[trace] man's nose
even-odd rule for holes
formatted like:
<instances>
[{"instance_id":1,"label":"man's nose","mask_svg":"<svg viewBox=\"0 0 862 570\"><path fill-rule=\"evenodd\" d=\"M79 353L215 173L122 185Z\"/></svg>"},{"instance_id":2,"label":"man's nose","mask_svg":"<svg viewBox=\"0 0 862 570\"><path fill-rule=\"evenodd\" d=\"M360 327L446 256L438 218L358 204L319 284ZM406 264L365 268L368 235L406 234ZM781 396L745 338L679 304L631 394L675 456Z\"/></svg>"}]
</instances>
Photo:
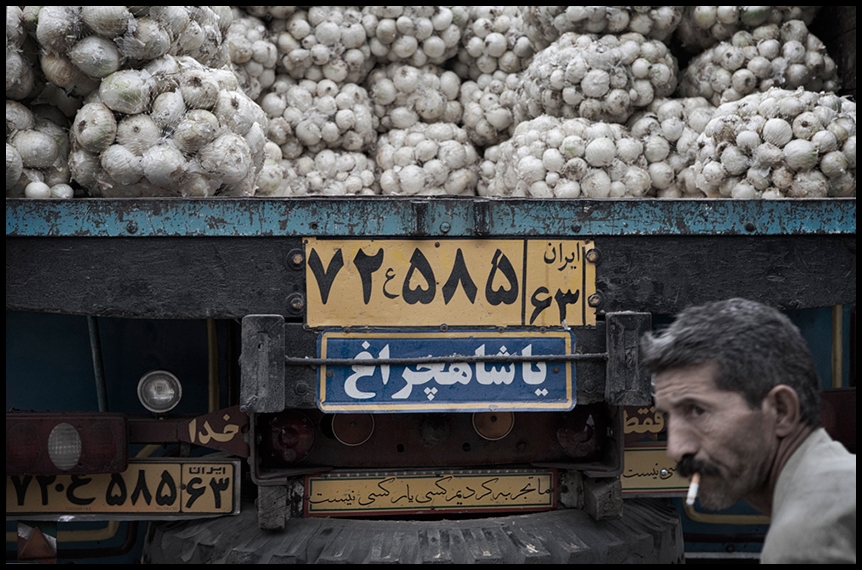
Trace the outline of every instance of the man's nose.
<instances>
[{"instance_id":1,"label":"man's nose","mask_svg":"<svg viewBox=\"0 0 862 570\"><path fill-rule=\"evenodd\" d=\"M682 422L671 417L667 425L667 454L669 458L676 462L681 461L683 457L688 455L695 456L699 450L699 445L694 433Z\"/></svg>"}]
</instances>

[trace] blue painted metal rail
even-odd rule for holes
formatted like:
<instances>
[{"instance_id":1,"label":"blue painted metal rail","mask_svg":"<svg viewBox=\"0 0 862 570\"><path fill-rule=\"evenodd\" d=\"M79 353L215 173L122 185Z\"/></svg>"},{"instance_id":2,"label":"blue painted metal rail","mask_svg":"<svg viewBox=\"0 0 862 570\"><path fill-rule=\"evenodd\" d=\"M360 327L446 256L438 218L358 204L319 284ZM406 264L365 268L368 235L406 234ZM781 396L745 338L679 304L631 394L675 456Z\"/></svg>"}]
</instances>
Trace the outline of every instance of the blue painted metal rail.
<instances>
[{"instance_id":1,"label":"blue painted metal rail","mask_svg":"<svg viewBox=\"0 0 862 570\"><path fill-rule=\"evenodd\" d=\"M416 198L392 197L306 197L277 199L87 199L51 201L20 199L6 199L6 237L121 237L200 236L223 237L308 236L451 237L674 235L847 235L856 233L856 199L801 199L772 201L698 200L550 200L443 197Z\"/></svg>"}]
</instances>

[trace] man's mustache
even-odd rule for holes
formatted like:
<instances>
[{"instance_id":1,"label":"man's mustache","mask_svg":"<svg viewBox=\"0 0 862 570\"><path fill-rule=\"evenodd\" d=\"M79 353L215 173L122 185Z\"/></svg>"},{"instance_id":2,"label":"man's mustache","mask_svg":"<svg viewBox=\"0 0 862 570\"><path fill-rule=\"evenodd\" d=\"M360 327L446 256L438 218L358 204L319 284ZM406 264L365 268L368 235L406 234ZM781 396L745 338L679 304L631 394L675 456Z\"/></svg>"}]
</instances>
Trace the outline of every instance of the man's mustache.
<instances>
[{"instance_id":1,"label":"man's mustache","mask_svg":"<svg viewBox=\"0 0 862 570\"><path fill-rule=\"evenodd\" d=\"M709 476L718 476L720 473L718 469L715 465L697 459L692 455L685 455L677 464L677 473L686 478L689 478L696 473Z\"/></svg>"}]
</instances>

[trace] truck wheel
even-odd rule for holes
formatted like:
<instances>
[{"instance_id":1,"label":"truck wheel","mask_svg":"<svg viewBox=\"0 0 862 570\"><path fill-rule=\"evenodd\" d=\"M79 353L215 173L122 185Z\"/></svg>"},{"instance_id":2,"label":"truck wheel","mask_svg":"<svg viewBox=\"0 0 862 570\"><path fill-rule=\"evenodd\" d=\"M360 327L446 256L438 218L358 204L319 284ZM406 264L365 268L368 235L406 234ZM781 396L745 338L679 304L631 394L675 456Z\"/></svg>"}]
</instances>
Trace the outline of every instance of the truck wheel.
<instances>
[{"instance_id":1,"label":"truck wheel","mask_svg":"<svg viewBox=\"0 0 862 570\"><path fill-rule=\"evenodd\" d=\"M146 563L468 563L679 563L684 561L682 529L678 514L669 501L657 499L632 499L624 501L624 516L620 520L596 521L583 511L566 510L493 518L437 521L365 520L326 518L290 519L283 531L266 531L258 529L257 510L248 502L238 516L194 521L151 524L142 559Z\"/></svg>"}]
</instances>

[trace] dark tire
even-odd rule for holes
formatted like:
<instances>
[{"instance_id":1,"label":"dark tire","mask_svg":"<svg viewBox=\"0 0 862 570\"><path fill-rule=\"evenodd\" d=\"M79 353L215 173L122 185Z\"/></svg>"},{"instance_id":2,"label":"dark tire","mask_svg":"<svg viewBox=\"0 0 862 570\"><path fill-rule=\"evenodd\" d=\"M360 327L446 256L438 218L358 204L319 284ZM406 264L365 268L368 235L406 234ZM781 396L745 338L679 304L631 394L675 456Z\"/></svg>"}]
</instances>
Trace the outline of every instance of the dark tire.
<instances>
[{"instance_id":1,"label":"dark tire","mask_svg":"<svg viewBox=\"0 0 862 570\"><path fill-rule=\"evenodd\" d=\"M567 510L503 517L463 520L422 521L362 520L326 518L290 519L284 531L267 531L258 529L257 512L253 505L246 503L238 516L176 523L152 523L142 557L145 563L536 563L679 563L684 561L682 529L679 516L669 501L650 499L626 500L623 519L597 522L583 511Z\"/></svg>"}]
</instances>

